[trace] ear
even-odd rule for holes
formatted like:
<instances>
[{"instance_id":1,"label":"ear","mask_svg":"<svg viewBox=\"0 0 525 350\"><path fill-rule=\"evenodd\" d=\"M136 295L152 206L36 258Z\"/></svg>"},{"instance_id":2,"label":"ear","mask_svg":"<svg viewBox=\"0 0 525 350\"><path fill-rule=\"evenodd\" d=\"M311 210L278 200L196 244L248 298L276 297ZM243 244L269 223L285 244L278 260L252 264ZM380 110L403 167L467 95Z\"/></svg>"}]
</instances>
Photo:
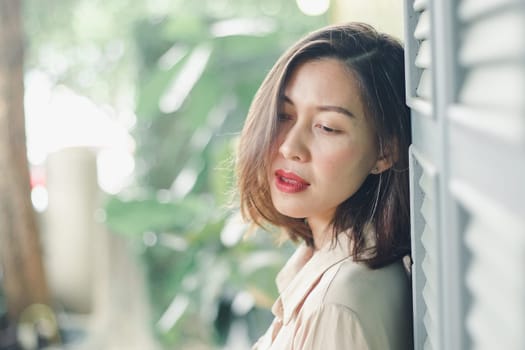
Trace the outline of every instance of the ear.
<instances>
[{"instance_id":1,"label":"ear","mask_svg":"<svg viewBox=\"0 0 525 350\"><path fill-rule=\"evenodd\" d=\"M371 171L372 174L379 174L391 168L396 161L398 157L397 146L397 142L392 142L394 143L387 148L382 150L381 151L378 158L374 166Z\"/></svg>"},{"instance_id":2,"label":"ear","mask_svg":"<svg viewBox=\"0 0 525 350\"><path fill-rule=\"evenodd\" d=\"M386 154L379 157L371 171L372 174L379 174L391 168L394 162L392 156Z\"/></svg>"}]
</instances>

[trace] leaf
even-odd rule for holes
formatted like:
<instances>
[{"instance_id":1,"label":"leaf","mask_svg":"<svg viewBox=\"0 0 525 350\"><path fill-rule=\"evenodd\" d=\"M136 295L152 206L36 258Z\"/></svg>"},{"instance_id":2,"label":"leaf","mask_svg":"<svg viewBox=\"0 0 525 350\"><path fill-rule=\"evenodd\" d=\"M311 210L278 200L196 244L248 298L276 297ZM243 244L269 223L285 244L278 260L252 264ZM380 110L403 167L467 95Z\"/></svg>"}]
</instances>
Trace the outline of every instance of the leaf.
<instances>
[{"instance_id":1,"label":"leaf","mask_svg":"<svg viewBox=\"0 0 525 350\"><path fill-rule=\"evenodd\" d=\"M139 98L137 104L136 112L138 117L146 121L151 120L161 115L159 108L159 98L166 89L170 82L172 81L173 77L177 75L183 65L184 59L182 59L167 71L159 68L155 68L150 72L150 76L140 89L139 92Z\"/></svg>"},{"instance_id":2,"label":"leaf","mask_svg":"<svg viewBox=\"0 0 525 350\"><path fill-rule=\"evenodd\" d=\"M158 232L165 231L185 231L197 221L204 220L208 217L209 207L204 201L193 198L178 202L162 203L155 199L149 199L125 201L116 197L112 197L106 205L106 225L113 231L117 233L131 235L139 235L145 232L150 231Z\"/></svg>"}]
</instances>

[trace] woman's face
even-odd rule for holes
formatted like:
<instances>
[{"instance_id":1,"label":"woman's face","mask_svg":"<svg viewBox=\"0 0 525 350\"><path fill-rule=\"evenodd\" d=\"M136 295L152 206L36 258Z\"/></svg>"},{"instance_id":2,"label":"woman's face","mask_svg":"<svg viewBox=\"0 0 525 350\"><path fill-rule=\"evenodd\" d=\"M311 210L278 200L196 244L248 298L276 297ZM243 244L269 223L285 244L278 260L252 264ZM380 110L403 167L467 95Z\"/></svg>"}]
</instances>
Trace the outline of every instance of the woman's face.
<instances>
[{"instance_id":1,"label":"woman's face","mask_svg":"<svg viewBox=\"0 0 525 350\"><path fill-rule=\"evenodd\" d=\"M270 166L268 175L272 200L275 207L281 214L296 218L308 218L309 224L328 225L339 205L356 192L370 173L375 172L380 164L375 132L365 116L365 111L357 79L338 59L324 58L317 60L311 60L301 64L293 71L285 87L284 95L280 103L278 126L278 134L272 149Z\"/></svg>"}]
</instances>

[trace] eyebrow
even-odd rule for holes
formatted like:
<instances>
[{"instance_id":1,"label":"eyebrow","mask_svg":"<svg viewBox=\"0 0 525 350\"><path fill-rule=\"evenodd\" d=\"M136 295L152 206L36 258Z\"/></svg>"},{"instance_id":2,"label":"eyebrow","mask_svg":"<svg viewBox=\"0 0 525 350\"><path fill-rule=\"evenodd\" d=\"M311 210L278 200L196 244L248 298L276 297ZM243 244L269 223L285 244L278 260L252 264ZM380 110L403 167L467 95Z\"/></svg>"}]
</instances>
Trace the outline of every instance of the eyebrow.
<instances>
[{"instance_id":1,"label":"eyebrow","mask_svg":"<svg viewBox=\"0 0 525 350\"><path fill-rule=\"evenodd\" d=\"M352 118L356 118L355 114L354 114L344 107L331 105L320 105L322 106L317 106L316 110L323 111L330 111L340 113ZM283 95L282 98L283 101L292 105L294 105L293 101L287 96Z\"/></svg>"}]
</instances>

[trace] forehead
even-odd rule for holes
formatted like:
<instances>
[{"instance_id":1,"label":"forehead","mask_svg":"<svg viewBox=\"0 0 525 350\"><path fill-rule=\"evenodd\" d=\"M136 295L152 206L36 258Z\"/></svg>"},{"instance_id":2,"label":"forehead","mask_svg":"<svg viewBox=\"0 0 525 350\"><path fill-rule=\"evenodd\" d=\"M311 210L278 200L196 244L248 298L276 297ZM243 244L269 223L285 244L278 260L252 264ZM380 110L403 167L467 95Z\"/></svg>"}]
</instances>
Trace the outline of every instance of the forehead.
<instances>
[{"instance_id":1,"label":"forehead","mask_svg":"<svg viewBox=\"0 0 525 350\"><path fill-rule=\"evenodd\" d=\"M310 101L313 103L323 103L345 105L353 106L359 109L362 108L362 96L359 81L356 74L340 60L335 58L319 58L305 61L294 67L284 85L284 95L292 101Z\"/></svg>"}]
</instances>

